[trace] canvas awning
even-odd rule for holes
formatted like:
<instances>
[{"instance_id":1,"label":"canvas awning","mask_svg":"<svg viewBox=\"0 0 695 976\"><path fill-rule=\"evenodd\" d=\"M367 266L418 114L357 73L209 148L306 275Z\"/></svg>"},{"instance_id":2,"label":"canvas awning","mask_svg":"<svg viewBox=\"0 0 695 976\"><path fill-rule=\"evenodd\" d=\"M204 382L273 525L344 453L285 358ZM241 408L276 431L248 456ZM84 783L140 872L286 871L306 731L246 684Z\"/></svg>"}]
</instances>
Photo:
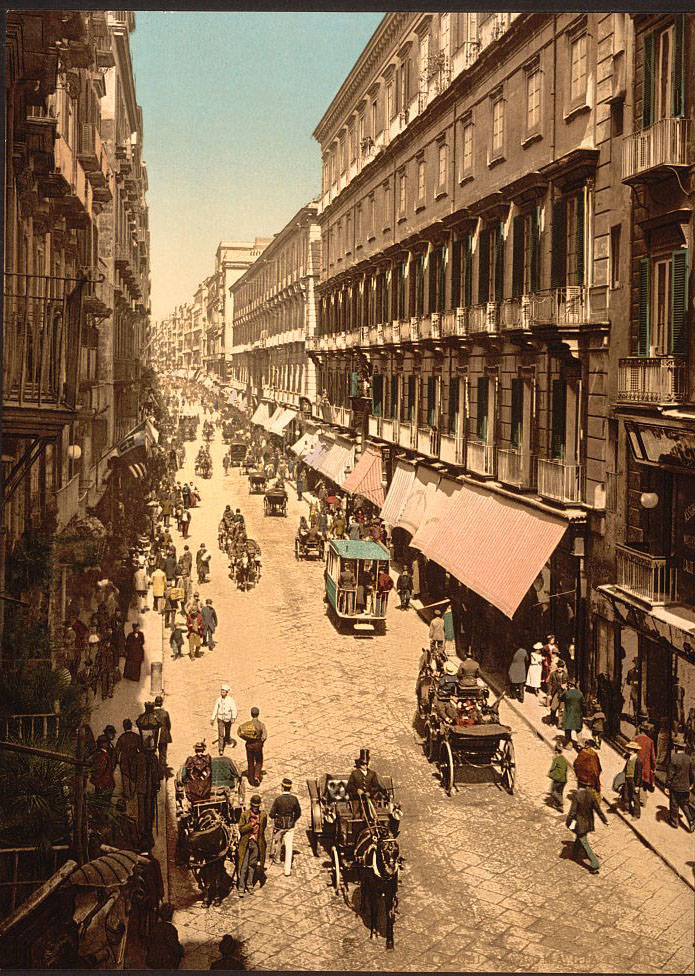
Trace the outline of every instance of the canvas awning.
<instances>
[{"instance_id":1,"label":"canvas awning","mask_svg":"<svg viewBox=\"0 0 695 976\"><path fill-rule=\"evenodd\" d=\"M67 880L69 884L83 886L108 888L114 886L122 886L128 883L137 866L149 864L147 858L134 852L122 850L117 852L112 851L84 864L73 871L69 876Z\"/></svg>"},{"instance_id":2,"label":"canvas awning","mask_svg":"<svg viewBox=\"0 0 695 976\"><path fill-rule=\"evenodd\" d=\"M427 555L465 585L512 618L528 590L560 542L568 526L567 521L481 488L465 484L454 496L429 543Z\"/></svg>"},{"instance_id":3,"label":"canvas awning","mask_svg":"<svg viewBox=\"0 0 695 976\"><path fill-rule=\"evenodd\" d=\"M297 412L289 408L279 407L275 412L270 422L268 429L271 433L281 436L286 428L297 416Z\"/></svg>"},{"instance_id":4,"label":"canvas awning","mask_svg":"<svg viewBox=\"0 0 695 976\"><path fill-rule=\"evenodd\" d=\"M267 425L270 418L269 404L264 401L259 404L251 418L251 423L261 426L267 429Z\"/></svg>"},{"instance_id":5,"label":"canvas awning","mask_svg":"<svg viewBox=\"0 0 695 976\"><path fill-rule=\"evenodd\" d=\"M415 478L415 466L398 460L381 512L381 517L386 525L391 526L397 525Z\"/></svg>"},{"instance_id":6,"label":"canvas awning","mask_svg":"<svg viewBox=\"0 0 695 976\"><path fill-rule=\"evenodd\" d=\"M316 445L317 435L314 433L305 432L300 438L291 448L292 452L301 458L310 453Z\"/></svg>"},{"instance_id":7,"label":"canvas awning","mask_svg":"<svg viewBox=\"0 0 695 976\"><path fill-rule=\"evenodd\" d=\"M334 483L342 487L346 477L346 468L354 466L354 446L343 442L336 441L331 444L327 453L323 456L317 469Z\"/></svg>"},{"instance_id":8,"label":"canvas awning","mask_svg":"<svg viewBox=\"0 0 695 976\"><path fill-rule=\"evenodd\" d=\"M305 464L317 470L320 470L320 466L323 459L328 453L330 449L330 444L318 441L309 452L306 453L302 459Z\"/></svg>"},{"instance_id":9,"label":"canvas awning","mask_svg":"<svg viewBox=\"0 0 695 976\"><path fill-rule=\"evenodd\" d=\"M428 503L425 515L420 524L410 543L411 547L419 549L429 559L429 547L441 520L447 518L447 512L454 496L462 488L460 483L448 478L442 478L438 485L433 499Z\"/></svg>"},{"instance_id":10,"label":"canvas awning","mask_svg":"<svg viewBox=\"0 0 695 976\"><path fill-rule=\"evenodd\" d=\"M381 509L385 499L382 477L382 458L381 451L376 447L369 445L365 449L353 471L347 477L342 486L345 491L354 495L360 495Z\"/></svg>"},{"instance_id":11,"label":"canvas awning","mask_svg":"<svg viewBox=\"0 0 695 976\"><path fill-rule=\"evenodd\" d=\"M400 516L394 525L404 529L414 536L426 516L427 509L433 501L441 476L438 472L423 465L418 465L414 479Z\"/></svg>"}]
</instances>

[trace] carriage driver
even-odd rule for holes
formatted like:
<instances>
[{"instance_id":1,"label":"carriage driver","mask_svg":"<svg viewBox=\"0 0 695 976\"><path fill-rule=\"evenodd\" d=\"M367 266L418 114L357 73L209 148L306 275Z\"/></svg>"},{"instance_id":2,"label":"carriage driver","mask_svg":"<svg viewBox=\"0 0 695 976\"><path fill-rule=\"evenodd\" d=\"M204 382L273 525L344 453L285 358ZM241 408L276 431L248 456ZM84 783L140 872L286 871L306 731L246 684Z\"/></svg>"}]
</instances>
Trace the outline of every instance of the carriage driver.
<instances>
[{"instance_id":1,"label":"carriage driver","mask_svg":"<svg viewBox=\"0 0 695 976\"><path fill-rule=\"evenodd\" d=\"M387 796L387 791L380 782L375 772L369 768L370 754L368 749L362 748L359 756L355 761L355 767L350 774L347 785L347 792L350 799L354 801L360 796L365 794L370 797Z\"/></svg>"}]
</instances>

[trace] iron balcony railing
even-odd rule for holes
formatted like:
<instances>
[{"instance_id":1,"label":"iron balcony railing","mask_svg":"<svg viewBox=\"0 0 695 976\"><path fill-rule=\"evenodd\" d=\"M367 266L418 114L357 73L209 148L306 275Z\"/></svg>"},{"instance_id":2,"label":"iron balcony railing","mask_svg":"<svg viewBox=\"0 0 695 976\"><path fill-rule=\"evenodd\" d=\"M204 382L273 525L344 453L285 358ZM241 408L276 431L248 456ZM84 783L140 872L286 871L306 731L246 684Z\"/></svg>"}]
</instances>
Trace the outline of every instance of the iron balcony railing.
<instances>
[{"instance_id":1,"label":"iron balcony railing","mask_svg":"<svg viewBox=\"0 0 695 976\"><path fill-rule=\"evenodd\" d=\"M465 440L462 435L440 434L439 439L439 458L443 462L459 466L465 464Z\"/></svg>"},{"instance_id":2,"label":"iron balcony railing","mask_svg":"<svg viewBox=\"0 0 695 976\"><path fill-rule=\"evenodd\" d=\"M627 357L619 360L618 388L618 401L650 403L675 403L687 401L688 395L688 364L686 359L672 356L658 357Z\"/></svg>"},{"instance_id":3,"label":"iron balcony railing","mask_svg":"<svg viewBox=\"0 0 695 976\"><path fill-rule=\"evenodd\" d=\"M502 329L526 329L530 328L531 322L531 297L527 295L520 298L508 299L502 302L500 309L500 321Z\"/></svg>"},{"instance_id":4,"label":"iron balcony railing","mask_svg":"<svg viewBox=\"0 0 695 976\"><path fill-rule=\"evenodd\" d=\"M517 448L497 448L497 477L500 482L519 488L532 488L536 486L537 467L535 455Z\"/></svg>"},{"instance_id":5,"label":"iron balcony railing","mask_svg":"<svg viewBox=\"0 0 695 976\"><path fill-rule=\"evenodd\" d=\"M626 137L623 144L622 173L622 180L628 182L634 180L642 174L663 167L685 167L694 165L690 152L690 146L692 134L692 120L687 118L666 118L656 122L648 128L641 130Z\"/></svg>"},{"instance_id":6,"label":"iron balcony railing","mask_svg":"<svg viewBox=\"0 0 695 976\"><path fill-rule=\"evenodd\" d=\"M583 492L583 469L581 465L572 463L567 463L561 460L539 458L537 463L538 467L537 477L538 485L538 494L542 497L568 504L578 504L582 502Z\"/></svg>"},{"instance_id":7,"label":"iron balcony railing","mask_svg":"<svg viewBox=\"0 0 695 976\"><path fill-rule=\"evenodd\" d=\"M493 334L499 331L498 305L495 301L471 306L468 311L468 329L470 333L489 333Z\"/></svg>"},{"instance_id":8,"label":"iron balcony railing","mask_svg":"<svg viewBox=\"0 0 695 976\"><path fill-rule=\"evenodd\" d=\"M487 477L494 477L496 456L494 445L474 438L469 438L466 445L466 467L470 472Z\"/></svg>"},{"instance_id":9,"label":"iron balcony railing","mask_svg":"<svg viewBox=\"0 0 695 976\"><path fill-rule=\"evenodd\" d=\"M675 601L677 592L677 572L668 557L657 557L617 544L616 549L617 575L617 585L627 592L653 605L665 605Z\"/></svg>"}]
</instances>

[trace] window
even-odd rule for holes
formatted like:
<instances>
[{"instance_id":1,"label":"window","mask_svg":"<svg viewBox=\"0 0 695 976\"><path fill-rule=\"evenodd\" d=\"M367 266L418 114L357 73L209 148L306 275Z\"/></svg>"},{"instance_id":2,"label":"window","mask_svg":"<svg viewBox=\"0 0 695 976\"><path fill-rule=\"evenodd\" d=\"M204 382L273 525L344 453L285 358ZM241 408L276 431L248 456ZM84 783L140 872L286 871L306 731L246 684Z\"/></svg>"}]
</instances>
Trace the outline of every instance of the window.
<instances>
[{"instance_id":1,"label":"window","mask_svg":"<svg viewBox=\"0 0 695 976\"><path fill-rule=\"evenodd\" d=\"M476 424L476 435L479 440L483 442L487 442L488 432L488 411L489 381L488 377L479 377L477 381L477 401Z\"/></svg>"},{"instance_id":2,"label":"window","mask_svg":"<svg viewBox=\"0 0 695 976\"><path fill-rule=\"evenodd\" d=\"M359 247L362 245L362 209L361 204L358 204L356 208L355 226L356 246Z\"/></svg>"},{"instance_id":3,"label":"window","mask_svg":"<svg viewBox=\"0 0 695 976\"><path fill-rule=\"evenodd\" d=\"M437 379L434 375L427 378L427 410L426 421L428 426L436 428L438 419L437 388Z\"/></svg>"},{"instance_id":4,"label":"window","mask_svg":"<svg viewBox=\"0 0 695 976\"><path fill-rule=\"evenodd\" d=\"M390 384L389 413L391 418L395 419L399 419L399 405L400 401L399 394L399 378L397 374L392 374L390 378Z\"/></svg>"},{"instance_id":5,"label":"window","mask_svg":"<svg viewBox=\"0 0 695 976\"><path fill-rule=\"evenodd\" d=\"M368 239L374 238L375 234L375 196L373 192L368 199L368 218L369 222L368 231Z\"/></svg>"},{"instance_id":6,"label":"window","mask_svg":"<svg viewBox=\"0 0 695 976\"><path fill-rule=\"evenodd\" d=\"M414 419L416 396L416 377L410 374L407 378L406 418L409 422Z\"/></svg>"},{"instance_id":7,"label":"window","mask_svg":"<svg viewBox=\"0 0 695 976\"><path fill-rule=\"evenodd\" d=\"M349 138L350 136L350 155L351 163L354 163L357 157L357 128L355 124L353 124L350 129Z\"/></svg>"},{"instance_id":8,"label":"window","mask_svg":"<svg viewBox=\"0 0 695 976\"><path fill-rule=\"evenodd\" d=\"M390 228L391 224L391 191L390 184L387 182L383 184L383 216L384 214L383 224L384 230Z\"/></svg>"},{"instance_id":9,"label":"window","mask_svg":"<svg viewBox=\"0 0 695 976\"><path fill-rule=\"evenodd\" d=\"M439 192L446 190L447 176L447 148L446 143L443 142L438 145L438 179L437 188Z\"/></svg>"},{"instance_id":10,"label":"window","mask_svg":"<svg viewBox=\"0 0 695 976\"><path fill-rule=\"evenodd\" d=\"M341 174L345 173L347 163L346 156L346 145L345 136L343 135L340 140L340 170Z\"/></svg>"},{"instance_id":11,"label":"window","mask_svg":"<svg viewBox=\"0 0 695 976\"><path fill-rule=\"evenodd\" d=\"M372 102L371 111L371 136L373 140L376 140L377 135L378 117L378 104L376 99Z\"/></svg>"},{"instance_id":12,"label":"window","mask_svg":"<svg viewBox=\"0 0 695 976\"><path fill-rule=\"evenodd\" d=\"M440 13L439 22L439 48L441 53L448 59L450 51L450 20L451 16L449 12Z\"/></svg>"},{"instance_id":13,"label":"window","mask_svg":"<svg viewBox=\"0 0 695 976\"><path fill-rule=\"evenodd\" d=\"M531 133L539 128L541 119L540 111L541 99L541 75L540 68L537 66L527 73L526 80L526 127L527 133Z\"/></svg>"},{"instance_id":14,"label":"window","mask_svg":"<svg viewBox=\"0 0 695 976\"><path fill-rule=\"evenodd\" d=\"M671 25L662 30L644 36L642 122L645 129L661 119L683 116L684 109L684 15L678 14Z\"/></svg>"},{"instance_id":15,"label":"window","mask_svg":"<svg viewBox=\"0 0 695 976\"><path fill-rule=\"evenodd\" d=\"M334 153L331 153L330 160L330 181L332 186L336 181L336 174L335 157Z\"/></svg>"},{"instance_id":16,"label":"window","mask_svg":"<svg viewBox=\"0 0 695 976\"><path fill-rule=\"evenodd\" d=\"M398 208L399 212L399 216L405 215L407 198L407 177L404 171L399 175L399 203Z\"/></svg>"},{"instance_id":17,"label":"window","mask_svg":"<svg viewBox=\"0 0 695 976\"><path fill-rule=\"evenodd\" d=\"M584 286L585 246L585 190L556 201L553 205L553 223L551 283L552 288L563 288L567 286Z\"/></svg>"},{"instance_id":18,"label":"window","mask_svg":"<svg viewBox=\"0 0 695 976\"><path fill-rule=\"evenodd\" d=\"M392 82L387 85L386 92L386 118L387 124L390 123L395 114L394 101L394 86Z\"/></svg>"},{"instance_id":19,"label":"window","mask_svg":"<svg viewBox=\"0 0 695 976\"><path fill-rule=\"evenodd\" d=\"M686 305L689 258L687 249L679 249L669 254L661 255L655 258L644 258L640 263L638 333L638 355L644 356L657 355L667 355L686 356L688 351Z\"/></svg>"},{"instance_id":20,"label":"window","mask_svg":"<svg viewBox=\"0 0 695 976\"><path fill-rule=\"evenodd\" d=\"M492 301L501 301L503 285L504 249L500 225L495 225L481 230L479 240L479 260L478 303L482 304Z\"/></svg>"},{"instance_id":21,"label":"window","mask_svg":"<svg viewBox=\"0 0 695 976\"><path fill-rule=\"evenodd\" d=\"M610 236L610 270L611 288L616 289L620 284L620 265L621 225L616 225L611 227Z\"/></svg>"},{"instance_id":22,"label":"window","mask_svg":"<svg viewBox=\"0 0 695 976\"><path fill-rule=\"evenodd\" d=\"M567 416L567 386L564 379L554 379L552 383L551 424L551 459L563 460L565 456L566 426Z\"/></svg>"},{"instance_id":23,"label":"window","mask_svg":"<svg viewBox=\"0 0 695 976\"><path fill-rule=\"evenodd\" d=\"M513 223L512 297L517 298L537 292L539 288L539 227L538 212L535 208L528 213L515 216Z\"/></svg>"},{"instance_id":24,"label":"window","mask_svg":"<svg viewBox=\"0 0 695 976\"><path fill-rule=\"evenodd\" d=\"M462 145L461 168L460 178L463 179L472 176L473 160L473 124L469 121L464 124L462 128Z\"/></svg>"},{"instance_id":25,"label":"window","mask_svg":"<svg viewBox=\"0 0 695 976\"><path fill-rule=\"evenodd\" d=\"M358 122L359 146L360 157L364 154L365 140L365 119L364 115L360 115Z\"/></svg>"},{"instance_id":26,"label":"window","mask_svg":"<svg viewBox=\"0 0 695 976\"><path fill-rule=\"evenodd\" d=\"M586 96L587 74L587 35L583 34L571 40L570 45L570 98L572 104L584 103Z\"/></svg>"},{"instance_id":27,"label":"window","mask_svg":"<svg viewBox=\"0 0 695 976\"><path fill-rule=\"evenodd\" d=\"M504 147L504 100L500 94L494 100L492 104L492 127L491 150L491 161L496 159L502 156Z\"/></svg>"},{"instance_id":28,"label":"window","mask_svg":"<svg viewBox=\"0 0 695 976\"><path fill-rule=\"evenodd\" d=\"M523 378L513 377L511 383L511 427L510 440L512 447L519 449L522 443L523 413L524 383Z\"/></svg>"},{"instance_id":29,"label":"window","mask_svg":"<svg viewBox=\"0 0 695 976\"><path fill-rule=\"evenodd\" d=\"M382 417L384 413L383 407L384 405L384 376L375 372L372 377L372 415L376 417Z\"/></svg>"},{"instance_id":30,"label":"window","mask_svg":"<svg viewBox=\"0 0 695 976\"><path fill-rule=\"evenodd\" d=\"M456 376L451 376L449 383L448 414L448 434L457 435L459 430L460 388L459 378Z\"/></svg>"},{"instance_id":31,"label":"window","mask_svg":"<svg viewBox=\"0 0 695 976\"><path fill-rule=\"evenodd\" d=\"M422 157L417 164L417 177L418 181L417 186L417 206L421 206L424 205L425 199L425 178L426 174L425 165L425 161Z\"/></svg>"}]
</instances>

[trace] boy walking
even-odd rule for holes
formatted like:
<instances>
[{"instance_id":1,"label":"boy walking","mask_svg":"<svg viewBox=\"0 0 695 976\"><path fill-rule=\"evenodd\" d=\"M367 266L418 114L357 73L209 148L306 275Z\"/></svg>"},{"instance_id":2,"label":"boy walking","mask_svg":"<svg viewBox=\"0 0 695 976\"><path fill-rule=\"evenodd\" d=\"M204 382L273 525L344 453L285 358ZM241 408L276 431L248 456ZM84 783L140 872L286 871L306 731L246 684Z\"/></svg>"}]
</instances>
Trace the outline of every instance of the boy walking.
<instances>
[{"instance_id":1,"label":"boy walking","mask_svg":"<svg viewBox=\"0 0 695 976\"><path fill-rule=\"evenodd\" d=\"M551 781L551 787L550 796L552 805L559 811L563 813L564 801L564 790L567 782L568 766L568 762L563 753L563 743L561 739L557 739L555 745L555 754L548 775Z\"/></svg>"}]
</instances>

